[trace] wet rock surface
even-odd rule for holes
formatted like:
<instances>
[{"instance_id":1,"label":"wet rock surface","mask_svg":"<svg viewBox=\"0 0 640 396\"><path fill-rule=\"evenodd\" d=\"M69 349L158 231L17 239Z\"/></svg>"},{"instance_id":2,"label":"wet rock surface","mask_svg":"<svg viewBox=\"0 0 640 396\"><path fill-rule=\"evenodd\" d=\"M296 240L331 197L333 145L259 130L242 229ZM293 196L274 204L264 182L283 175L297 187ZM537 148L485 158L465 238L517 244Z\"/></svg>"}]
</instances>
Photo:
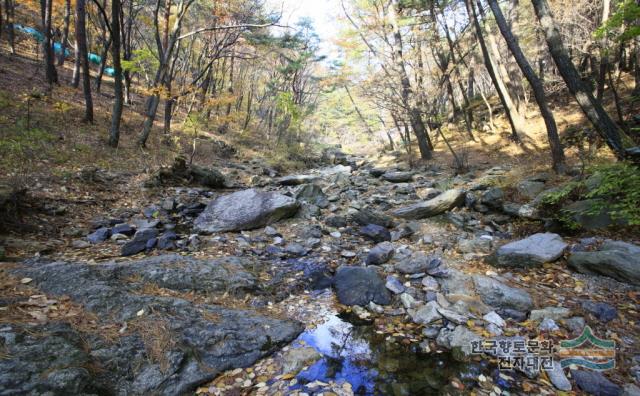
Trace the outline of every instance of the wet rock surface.
<instances>
[{"instance_id":1,"label":"wet rock surface","mask_svg":"<svg viewBox=\"0 0 640 396\"><path fill-rule=\"evenodd\" d=\"M97 318L99 327L114 327L119 330L115 340L102 337L99 333L85 333L63 324L52 323L41 326L9 326L0 332L11 358L0 363L5 369L0 377L0 388L14 389L17 393L44 392L135 394L153 393L170 395L184 393L213 378L223 370L248 365L295 338L303 328L298 322L271 318L248 311L231 309L205 304L194 304L185 299L144 294L144 285L150 283L175 291L197 290L206 291L226 290L240 292L255 287L255 280L244 268L242 260L202 261L176 256L166 256L124 264L91 265L61 262L45 263L33 262L15 270L15 274L29 277L38 288L52 297L69 298ZM94 366L104 368L96 373L89 369ZM159 341L164 340L162 345L146 345ZM156 341L148 341L152 334ZM43 360L49 354L51 359Z\"/></svg>"}]
</instances>

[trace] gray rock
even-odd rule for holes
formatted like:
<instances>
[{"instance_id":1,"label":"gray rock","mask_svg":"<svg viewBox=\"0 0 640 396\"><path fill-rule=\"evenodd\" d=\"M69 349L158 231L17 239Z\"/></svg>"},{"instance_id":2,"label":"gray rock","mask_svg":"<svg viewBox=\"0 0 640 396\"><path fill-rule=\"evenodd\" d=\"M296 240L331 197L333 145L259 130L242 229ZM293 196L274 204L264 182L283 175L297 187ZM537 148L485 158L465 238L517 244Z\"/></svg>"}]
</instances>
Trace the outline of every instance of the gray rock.
<instances>
[{"instance_id":1,"label":"gray rock","mask_svg":"<svg viewBox=\"0 0 640 396\"><path fill-rule=\"evenodd\" d=\"M640 247L629 243L607 240L598 251L575 252L571 254L568 260L569 266L582 273L608 276L617 280L635 285L640 285Z\"/></svg>"},{"instance_id":2,"label":"gray rock","mask_svg":"<svg viewBox=\"0 0 640 396\"><path fill-rule=\"evenodd\" d=\"M389 261L393 257L394 253L394 247L392 243L385 241L378 244L371 249L368 254L366 260L366 265L380 265L385 263Z\"/></svg>"},{"instance_id":3,"label":"gray rock","mask_svg":"<svg viewBox=\"0 0 640 396\"><path fill-rule=\"evenodd\" d=\"M495 258L495 264L501 266L528 267L554 261L561 257L567 245L559 235L550 233L537 233L525 239L509 243L501 247L496 251Z\"/></svg>"},{"instance_id":4,"label":"gray rock","mask_svg":"<svg viewBox=\"0 0 640 396\"><path fill-rule=\"evenodd\" d=\"M308 366L322 357L323 356L312 347L302 347L300 348L291 348L283 354L282 358L283 360L283 367L282 372L286 374L297 374L303 367Z\"/></svg>"},{"instance_id":5,"label":"gray rock","mask_svg":"<svg viewBox=\"0 0 640 396\"><path fill-rule=\"evenodd\" d=\"M122 234L127 236L131 236L135 233L136 229L132 226L128 224L124 223L120 224L118 224L113 227L111 231L112 231L112 234Z\"/></svg>"},{"instance_id":6,"label":"gray rock","mask_svg":"<svg viewBox=\"0 0 640 396\"><path fill-rule=\"evenodd\" d=\"M582 333L586 323L583 317L573 317L569 318L560 320L561 325L565 327L570 330L572 334L578 334Z\"/></svg>"},{"instance_id":7,"label":"gray rock","mask_svg":"<svg viewBox=\"0 0 640 396\"><path fill-rule=\"evenodd\" d=\"M325 224L330 227L340 228L342 227L346 227L347 225L347 221L346 217L338 215L333 215L335 216L330 216L325 219Z\"/></svg>"},{"instance_id":8,"label":"gray rock","mask_svg":"<svg viewBox=\"0 0 640 396\"><path fill-rule=\"evenodd\" d=\"M111 234L111 230L109 228L103 227L86 236L86 238L89 242L93 244L97 244L105 241L109 238Z\"/></svg>"},{"instance_id":9,"label":"gray rock","mask_svg":"<svg viewBox=\"0 0 640 396\"><path fill-rule=\"evenodd\" d=\"M469 318L469 316L467 315L463 315L459 313L452 310L441 307L438 307L438 313L443 316L443 317L449 321L459 325L465 323L466 323Z\"/></svg>"},{"instance_id":10,"label":"gray rock","mask_svg":"<svg viewBox=\"0 0 640 396\"><path fill-rule=\"evenodd\" d=\"M309 250L300 244L293 242L295 243L290 243L285 246L285 251L289 254L293 256L305 256L309 251Z\"/></svg>"},{"instance_id":11,"label":"gray rock","mask_svg":"<svg viewBox=\"0 0 640 396\"><path fill-rule=\"evenodd\" d=\"M488 235L484 235L473 239L463 239L458 242L458 249L463 253L490 253L492 249L493 242L493 238Z\"/></svg>"},{"instance_id":12,"label":"gray rock","mask_svg":"<svg viewBox=\"0 0 640 396\"><path fill-rule=\"evenodd\" d=\"M289 175L279 178L277 181L278 184L285 186L291 186L312 183L320 179L319 177L314 175Z\"/></svg>"},{"instance_id":13,"label":"gray rock","mask_svg":"<svg viewBox=\"0 0 640 396\"><path fill-rule=\"evenodd\" d=\"M393 216L409 219L421 219L431 217L445 212L464 204L465 191L456 189L445 191L445 192L430 200L394 210L392 213Z\"/></svg>"},{"instance_id":14,"label":"gray rock","mask_svg":"<svg viewBox=\"0 0 640 396\"><path fill-rule=\"evenodd\" d=\"M0 360L0 389L12 394L92 394L97 389L106 394L147 394L170 395L191 393L201 384L211 381L220 372L238 367L246 367L294 339L303 329L298 322L269 318L250 311L229 309L218 306L197 304L175 297L144 294L143 287L147 282L178 291L222 292L246 285L254 287L256 280L241 264L229 261L207 261L172 255L119 264L111 263L96 265L60 262L29 262L13 271L14 275L32 278L31 284L52 298L68 297L95 317L97 329L119 328L128 323L128 329L113 342L94 332L82 333L66 324L52 322L41 326L5 325L0 330L0 341L6 349L8 358ZM162 342L160 349L150 349L149 343ZM86 367L101 367L103 370L87 370Z\"/></svg>"},{"instance_id":15,"label":"gray rock","mask_svg":"<svg viewBox=\"0 0 640 396\"><path fill-rule=\"evenodd\" d=\"M264 192L253 189L248 189L219 197L209 203L205 209L194 222L195 229L200 232L207 233L247 230L263 227L288 217L294 216L298 209L298 204L295 199L273 192Z\"/></svg>"},{"instance_id":16,"label":"gray rock","mask_svg":"<svg viewBox=\"0 0 640 396\"><path fill-rule=\"evenodd\" d=\"M514 309L520 311L529 311L533 305L532 297L526 291L508 286L496 279L481 275L474 275L473 278L476 290L483 302L491 306L501 308Z\"/></svg>"},{"instance_id":17,"label":"gray rock","mask_svg":"<svg viewBox=\"0 0 640 396\"><path fill-rule=\"evenodd\" d=\"M149 245L149 241L155 240L158 235L158 230L154 228L144 228L136 232L132 240L124 244L121 249L121 256L128 256L136 254L141 252L147 250Z\"/></svg>"},{"instance_id":18,"label":"gray rock","mask_svg":"<svg viewBox=\"0 0 640 396\"><path fill-rule=\"evenodd\" d=\"M395 294L399 294L404 292L405 291L405 287L404 286L396 277L389 275L386 279L385 287Z\"/></svg>"},{"instance_id":19,"label":"gray rock","mask_svg":"<svg viewBox=\"0 0 640 396\"><path fill-rule=\"evenodd\" d=\"M421 280L421 285L427 290L434 291L438 291L439 287L438 281L434 278L430 276L426 276Z\"/></svg>"},{"instance_id":20,"label":"gray rock","mask_svg":"<svg viewBox=\"0 0 640 396\"><path fill-rule=\"evenodd\" d=\"M349 220L363 226L370 224L375 224L380 226L389 228L394 225L393 219L389 216L369 208L363 208L349 214Z\"/></svg>"},{"instance_id":21,"label":"gray rock","mask_svg":"<svg viewBox=\"0 0 640 396\"><path fill-rule=\"evenodd\" d=\"M571 314L571 310L567 308L561 307L547 307L542 309L536 310L532 310L530 314L530 320L535 321L540 321L547 318L557 321L561 319L569 317Z\"/></svg>"},{"instance_id":22,"label":"gray rock","mask_svg":"<svg viewBox=\"0 0 640 396\"><path fill-rule=\"evenodd\" d=\"M442 264L442 260L439 257L426 255L424 253L418 252L402 260L395 265L395 270L401 273L406 274L425 273L438 268Z\"/></svg>"},{"instance_id":23,"label":"gray rock","mask_svg":"<svg viewBox=\"0 0 640 396\"><path fill-rule=\"evenodd\" d=\"M623 386L622 396L640 396L640 387L636 386L635 384L629 383Z\"/></svg>"},{"instance_id":24,"label":"gray rock","mask_svg":"<svg viewBox=\"0 0 640 396\"><path fill-rule=\"evenodd\" d=\"M457 325L453 331L443 328L437 338L436 343L441 346L452 349L456 358L463 359L472 355L472 343L475 341L480 341L481 337L473 332L463 325Z\"/></svg>"},{"instance_id":25,"label":"gray rock","mask_svg":"<svg viewBox=\"0 0 640 396\"><path fill-rule=\"evenodd\" d=\"M614 220L612 216L611 210L606 207L595 213L589 213L594 210L592 208L597 204L595 200L583 200L579 201L573 202L561 208L565 211L572 212L571 219L584 229L591 230L595 230L615 225L626 225L627 221L624 219L620 219Z\"/></svg>"},{"instance_id":26,"label":"gray rock","mask_svg":"<svg viewBox=\"0 0 640 396\"><path fill-rule=\"evenodd\" d=\"M583 309L594 315L597 319L603 322L609 322L617 317L617 309L611 305L603 302L589 301L583 301L581 305Z\"/></svg>"},{"instance_id":27,"label":"gray rock","mask_svg":"<svg viewBox=\"0 0 640 396\"><path fill-rule=\"evenodd\" d=\"M405 292L405 293L400 294L400 300L405 309L410 309L418 305L417 301L409 294Z\"/></svg>"},{"instance_id":28,"label":"gray rock","mask_svg":"<svg viewBox=\"0 0 640 396\"><path fill-rule=\"evenodd\" d=\"M493 324L501 328L506 326L506 323L502 317L494 311L491 311L483 316L483 320L484 320L489 323Z\"/></svg>"},{"instance_id":29,"label":"gray rock","mask_svg":"<svg viewBox=\"0 0 640 396\"><path fill-rule=\"evenodd\" d=\"M480 200L481 204L482 204L494 209L500 209L502 206L504 198L504 193L502 189L497 187L495 187L487 190L483 193Z\"/></svg>"},{"instance_id":30,"label":"gray rock","mask_svg":"<svg viewBox=\"0 0 640 396\"><path fill-rule=\"evenodd\" d=\"M314 205L320 208L326 208L329 206L329 202L326 196L321 187L315 184L303 184L296 190L295 195L296 200L302 202L306 202Z\"/></svg>"},{"instance_id":31,"label":"gray rock","mask_svg":"<svg viewBox=\"0 0 640 396\"><path fill-rule=\"evenodd\" d=\"M334 285L338 299L343 305L354 305L365 306L372 301L379 305L388 305L391 301L389 293L385 286L385 283L374 269L370 267L358 267L342 266L337 270L334 280Z\"/></svg>"},{"instance_id":32,"label":"gray rock","mask_svg":"<svg viewBox=\"0 0 640 396\"><path fill-rule=\"evenodd\" d=\"M588 394L596 396L619 396L622 392L622 388L609 380L600 372L580 370L571 370L571 374L577 385L580 389Z\"/></svg>"},{"instance_id":33,"label":"gray rock","mask_svg":"<svg viewBox=\"0 0 640 396\"><path fill-rule=\"evenodd\" d=\"M415 310L409 310L409 314L411 317L413 322L417 324L422 324L426 325L434 322L438 320L442 319L442 315L438 311L439 306L437 302L431 301L425 305Z\"/></svg>"},{"instance_id":34,"label":"gray rock","mask_svg":"<svg viewBox=\"0 0 640 396\"><path fill-rule=\"evenodd\" d=\"M405 172L400 171L396 172L385 172L381 177L383 180L395 183L400 183L409 182L413 180L413 176L414 176L413 172Z\"/></svg>"},{"instance_id":35,"label":"gray rock","mask_svg":"<svg viewBox=\"0 0 640 396\"><path fill-rule=\"evenodd\" d=\"M374 224L368 224L360 229L360 234L374 242L379 243L385 241L391 241L391 235L389 231L384 227Z\"/></svg>"},{"instance_id":36,"label":"gray rock","mask_svg":"<svg viewBox=\"0 0 640 396\"><path fill-rule=\"evenodd\" d=\"M544 182L528 180L524 180L517 184L517 190L520 195L524 197L529 199L533 199L540 193L544 190L545 186Z\"/></svg>"},{"instance_id":37,"label":"gray rock","mask_svg":"<svg viewBox=\"0 0 640 396\"><path fill-rule=\"evenodd\" d=\"M539 326L539 330L545 332L551 332L559 330L558 326L553 319L548 318L544 318L540 324Z\"/></svg>"},{"instance_id":38,"label":"gray rock","mask_svg":"<svg viewBox=\"0 0 640 396\"><path fill-rule=\"evenodd\" d=\"M571 390L572 386L565 374L559 362L553 361L553 370L547 370L546 372L552 384L558 389L566 392Z\"/></svg>"}]
</instances>

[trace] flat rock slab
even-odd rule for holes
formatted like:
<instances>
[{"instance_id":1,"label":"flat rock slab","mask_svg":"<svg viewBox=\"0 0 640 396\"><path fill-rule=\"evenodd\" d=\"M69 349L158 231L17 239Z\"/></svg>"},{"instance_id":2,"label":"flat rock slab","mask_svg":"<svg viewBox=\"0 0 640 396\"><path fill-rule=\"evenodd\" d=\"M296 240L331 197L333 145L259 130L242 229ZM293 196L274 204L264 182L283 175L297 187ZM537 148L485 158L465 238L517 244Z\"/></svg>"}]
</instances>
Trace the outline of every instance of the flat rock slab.
<instances>
[{"instance_id":1,"label":"flat rock slab","mask_svg":"<svg viewBox=\"0 0 640 396\"><path fill-rule=\"evenodd\" d=\"M285 176L277 179L277 183L284 186L291 186L312 183L319 180L321 177L314 175L291 175Z\"/></svg>"},{"instance_id":2,"label":"flat rock slab","mask_svg":"<svg viewBox=\"0 0 640 396\"><path fill-rule=\"evenodd\" d=\"M294 215L300 206L295 199L275 192L266 192L253 189L248 189L219 197L209 203L205 209L194 222L195 229L199 232L208 233L249 230L263 227Z\"/></svg>"},{"instance_id":3,"label":"flat rock slab","mask_svg":"<svg viewBox=\"0 0 640 396\"><path fill-rule=\"evenodd\" d=\"M572 253L568 260L569 266L582 273L608 276L619 281L635 285L640 285L640 246L618 241L606 240L598 251L580 252L576 252Z\"/></svg>"},{"instance_id":4,"label":"flat rock slab","mask_svg":"<svg viewBox=\"0 0 640 396\"><path fill-rule=\"evenodd\" d=\"M453 189L444 192L433 199L397 209L391 212L392 216L408 219L422 219L438 215L450 210L463 204L465 199L465 192L458 189Z\"/></svg>"},{"instance_id":5,"label":"flat rock slab","mask_svg":"<svg viewBox=\"0 0 640 396\"><path fill-rule=\"evenodd\" d=\"M222 371L238 367L246 367L295 338L302 330L301 324L294 321L270 318L251 311L231 309L205 304L195 304L182 298L144 294L144 286L150 283L177 291L190 290L215 291L236 285L251 286L255 281L239 259L203 260L166 256L136 262L99 265L61 262L47 263L28 263L14 270L14 275L33 278L31 285L52 298L68 297L95 317L98 331L80 330L62 322L51 322L41 325L5 324L0 331L0 340L6 348L9 358L0 360L0 394L41 394L49 391L55 394L109 394L122 395L149 394L172 395L191 392L198 386L213 379ZM102 329L122 329L114 339L101 336ZM88 370L92 366L101 370Z\"/></svg>"},{"instance_id":6,"label":"flat rock slab","mask_svg":"<svg viewBox=\"0 0 640 396\"><path fill-rule=\"evenodd\" d=\"M384 281L373 268L343 266L338 269L334 279L334 285L338 299L344 305L353 305L366 306L369 302L373 302L379 305L386 305L390 304L391 300L389 292L386 287Z\"/></svg>"},{"instance_id":7,"label":"flat rock slab","mask_svg":"<svg viewBox=\"0 0 640 396\"><path fill-rule=\"evenodd\" d=\"M413 180L414 172L406 172L398 171L396 172L387 172L382 174L381 178L386 181L394 183L402 183L409 182Z\"/></svg>"},{"instance_id":8,"label":"flat rock slab","mask_svg":"<svg viewBox=\"0 0 640 396\"><path fill-rule=\"evenodd\" d=\"M568 245L562 239L559 235L551 233L537 233L525 239L509 243L499 248L496 252L494 263L499 266L522 267L530 267L554 261L561 257Z\"/></svg>"},{"instance_id":9,"label":"flat rock slab","mask_svg":"<svg viewBox=\"0 0 640 396\"><path fill-rule=\"evenodd\" d=\"M505 309L512 309L525 312L530 310L533 306L533 302L531 296L524 290L508 286L496 279L481 275L474 275L473 279L476 291L485 304L495 307Z\"/></svg>"}]
</instances>

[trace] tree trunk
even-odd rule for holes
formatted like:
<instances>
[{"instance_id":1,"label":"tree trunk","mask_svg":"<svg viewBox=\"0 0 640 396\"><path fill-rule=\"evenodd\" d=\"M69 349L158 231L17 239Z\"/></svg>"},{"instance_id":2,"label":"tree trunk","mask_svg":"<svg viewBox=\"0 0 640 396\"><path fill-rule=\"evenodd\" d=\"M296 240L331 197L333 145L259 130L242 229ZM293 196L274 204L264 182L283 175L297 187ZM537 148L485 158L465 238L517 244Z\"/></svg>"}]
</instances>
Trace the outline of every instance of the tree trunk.
<instances>
[{"instance_id":1,"label":"tree trunk","mask_svg":"<svg viewBox=\"0 0 640 396\"><path fill-rule=\"evenodd\" d=\"M532 0L534 10L544 33L550 53L555 61L558 70L566 84L587 117L606 142L609 147L620 160L626 156L619 129L598 101L593 96L591 92L582 81L565 48L559 31L553 18L548 4L546 0Z\"/></svg>"},{"instance_id":2,"label":"tree trunk","mask_svg":"<svg viewBox=\"0 0 640 396\"><path fill-rule=\"evenodd\" d=\"M607 46L607 42L606 38L601 40L600 47L600 55L601 53L599 68L596 96L598 101L602 102L605 86L607 76L607 72L609 68L609 59ZM602 14L601 25L605 24L609 17L610 5L610 0L603 0L603 5Z\"/></svg>"},{"instance_id":3,"label":"tree trunk","mask_svg":"<svg viewBox=\"0 0 640 396\"><path fill-rule=\"evenodd\" d=\"M55 58L53 49L52 28L52 4L53 0L41 0L42 23L44 35L43 47L44 49L45 67L47 83L50 85L58 83L58 78L55 66Z\"/></svg>"},{"instance_id":4,"label":"tree trunk","mask_svg":"<svg viewBox=\"0 0 640 396\"><path fill-rule=\"evenodd\" d=\"M58 66L63 66L66 57L67 45L70 24L71 8L71 0L65 0L65 8L64 19L63 32L61 40L61 51L58 58Z\"/></svg>"},{"instance_id":5,"label":"tree trunk","mask_svg":"<svg viewBox=\"0 0 640 396\"><path fill-rule=\"evenodd\" d=\"M375 135L374 134L366 120L360 110L353 98L349 89L347 85L345 83L344 87L351 102L355 109L357 114L363 125L366 129L368 134L371 136Z\"/></svg>"},{"instance_id":6,"label":"tree trunk","mask_svg":"<svg viewBox=\"0 0 640 396\"><path fill-rule=\"evenodd\" d=\"M403 56L402 38L396 15L396 11L398 4L398 0L391 0L389 11L389 20L393 30L396 66L400 75L402 87L402 92L401 94L403 106L408 113L411 125L418 142L421 158L427 160L432 159L432 146L429 140L419 109L410 103L410 96L412 92L409 77L405 67Z\"/></svg>"},{"instance_id":7,"label":"tree trunk","mask_svg":"<svg viewBox=\"0 0 640 396\"><path fill-rule=\"evenodd\" d=\"M91 90L90 72L89 65L87 45L86 34L86 17L85 0L76 0L76 31L77 51L78 57L82 71L83 89L85 100L85 111L84 122L93 123L93 106Z\"/></svg>"},{"instance_id":8,"label":"tree trunk","mask_svg":"<svg viewBox=\"0 0 640 396\"><path fill-rule=\"evenodd\" d=\"M7 26L6 25L8 40L12 54L15 54L15 33L14 29L15 13L15 8L13 0L5 0L5 10Z\"/></svg>"},{"instance_id":9,"label":"tree trunk","mask_svg":"<svg viewBox=\"0 0 640 396\"><path fill-rule=\"evenodd\" d=\"M109 50L112 44L112 37L105 41L103 35L103 42L105 42L101 55L101 59L98 73L95 80L96 92L98 93L100 92L102 79L106 65L108 56Z\"/></svg>"},{"instance_id":10,"label":"tree trunk","mask_svg":"<svg viewBox=\"0 0 640 396\"><path fill-rule=\"evenodd\" d=\"M536 75L521 49L516 37L512 33L506 21L496 0L488 0L490 6L500 31L523 74L531 86L533 90L535 98L546 126L549 143L551 149L553 164L553 169L558 173L565 173L565 161L563 149L558 134L556 123L554 117L547 104L543 85Z\"/></svg>"},{"instance_id":11,"label":"tree trunk","mask_svg":"<svg viewBox=\"0 0 640 396\"><path fill-rule=\"evenodd\" d=\"M520 116L503 81L497 73L497 67L488 49L483 36L483 32L477 16L475 8L471 0L465 0L468 15L471 22L474 26L476 31L476 36L480 45L482 52L486 69L495 87L512 129L512 139L517 142L521 142L519 135L524 134L524 128L523 121Z\"/></svg>"},{"instance_id":12,"label":"tree trunk","mask_svg":"<svg viewBox=\"0 0 640 396\"><path fill-rule=\"evenodd\" d=\"M120 128L121 118L124 104L123 83L122 69L120 56L121 48L121 28L120 19L121 7L120 0L112 0L111 34L112 33L111 41L114 75L114 101L109 138L109 145L112 147L117 147L119 142Z\"/></svg>"}]
</instances>

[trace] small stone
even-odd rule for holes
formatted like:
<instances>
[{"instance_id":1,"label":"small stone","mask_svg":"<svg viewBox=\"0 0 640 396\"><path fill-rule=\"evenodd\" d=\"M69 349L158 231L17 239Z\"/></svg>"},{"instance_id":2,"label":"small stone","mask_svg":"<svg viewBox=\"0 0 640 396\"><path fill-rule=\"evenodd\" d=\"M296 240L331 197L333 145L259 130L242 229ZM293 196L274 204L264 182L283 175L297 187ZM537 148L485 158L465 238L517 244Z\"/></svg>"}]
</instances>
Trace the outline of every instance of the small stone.
<instances>
[{"instance_id":1,"label":"small stone","mask_svg":"<svg viewBox=\"0 0 640 396\"><path fill-rule=\"evenodd\" d=\"M542 331L547 332L551 332L559 330L559 328L553 319L548 318L544 318L546 319L543 319L539 326L539 330Z\"/></svg>"},{"instance_id":2,"label":"small stone","mask_svg":"<svg viewBox=\"0 0 640 396\"><path fill-rule=\"evenodd\" d=\"M491 311L483 316L483 320L484 320L489 323L494 324L499 327L505 327L506 323L503 318L494 311Z\"/></svg>"},{"instance_id":3,"label":"small stone","mask_svg":"<svg viewBox=\"0 0 640 396\"><path fill-rule=\"evenodd\" d=\"M402 284L396 277L390 275L388 276L387 276L385 285L387 289L388 289L395 294L399 294L404 292L405 288Z\"/></svg>"},{"instance_id":4,"label":"small stone","mask_svg":"<svg viewBox=\"0 0 640 396\"><path fill-rule=\"evenodd\" d=\"M409 315L410 315L414 323L421 324L429 324L438 320L442 318L442 315L438 311L439 306L434 300L421 307L416 310L409 311Z\"/></svg>"},{"instance_id":5,"label":"small stone","mask_svg":"<svg viewBox=\"0 0 640 396\"><path fill-rule=\"evenodd\" d=\"M582 301L582 308L593 315L602 322L609 322L617 317L617 312L616 308L609 304L602 302L586 301Z\"/></svg>"},{"instance_id":6,"label":"small stone","mask_svg":"<svg viewBox=\"0 0 640 396\"><path fill-rule=\"evenodd\" d=\"M572 388L571 384L565 374L559 362L554 361L552 370L547 370L546 372L552 384L558 389L562 391L570 391Z\"/></svg>"},{"instance_id":7,"label":"small stone","mask_svg":"<svg viewBox=\"0 0 640 396\"><path fill-rule=\"evenodd\" d=\"M103 227L102 227L87 236L86 238L90 243L95 244L100 243L105 241L109 238L111 234L111 230L109 228Z\"/></svg>"},{"instance_id":8,"label":"small stone","mask_svg":"<svg viewBox=\"0 0 640 396\"><path fill-rule=\"evenodd\" d=\"M371 249L368 254L366 260L366 265L378 265L383 264L389 261L393 257L394 253L394 247L392 243L386 241L378 244Z\"/></svg>"},{"instance_id":9,"label":"small stone","mask_svg":"<svg viewBox=\"0 0 640 396\"><path fill-rule=\"evenodd\" d=\"M391 235L388 229L382 226L374 224L369 224L360 229L360 233L365 237L377 243L385 241L391 241Z\"/></svg>"},{"instance_id":10,"label":"small stone","mask_svg":"<svg viewBox=\"0 0 640 396\"><path fill-rule=\"evenodd\" d=\"M568 308L560 307L548 307L538 310L532 310L530 314L530 320L535 321L539 321L545 318L553 319L553 320L557 321L561 319L566 318L570 316L571 312Z\"/></svg>"},{"instance_id":11,"label":"small stone","mask_svg":"<svg viewBox=\"0 0 640 396\"><path fill-rule=\"evenodd\" d=\"M424 289L430 291L436 291L439 289L439 285L436 279L430 276L426 276L422 279L421 283Z\"/></svg>"},{"instance_id":12,"label":"small stone","mask_svg":"<svg viewBox=\"0 0 640 396\"><path fill-rule=\"evenodd\" d=\"M88 242L83 240L73 240L71 244L72 247L76 249L84 249L89 247L92 245Z\"/></svg>"},{"instance_id":13,"label":"small stone","mask_svg":"<svg viewBox=\"0 0 640 396\"><path fill-rule=\"evenodd\" d=\"M414 307L417 305L417 301L410 295L407 293L401 293L400 298L401 302L405 308L405 309L409 309Z\"/></svg>"},{"instance_id":14,"label":"small stone","mask_svg":"<svg viewBox=\"0 0 640 396\"><path fill-rule=\"evenodd\" d=\"M337 239L340 238L341 238L342 234L338 231L334 231L330 233L330 236Z\"/></svg>"}]
</instances>

